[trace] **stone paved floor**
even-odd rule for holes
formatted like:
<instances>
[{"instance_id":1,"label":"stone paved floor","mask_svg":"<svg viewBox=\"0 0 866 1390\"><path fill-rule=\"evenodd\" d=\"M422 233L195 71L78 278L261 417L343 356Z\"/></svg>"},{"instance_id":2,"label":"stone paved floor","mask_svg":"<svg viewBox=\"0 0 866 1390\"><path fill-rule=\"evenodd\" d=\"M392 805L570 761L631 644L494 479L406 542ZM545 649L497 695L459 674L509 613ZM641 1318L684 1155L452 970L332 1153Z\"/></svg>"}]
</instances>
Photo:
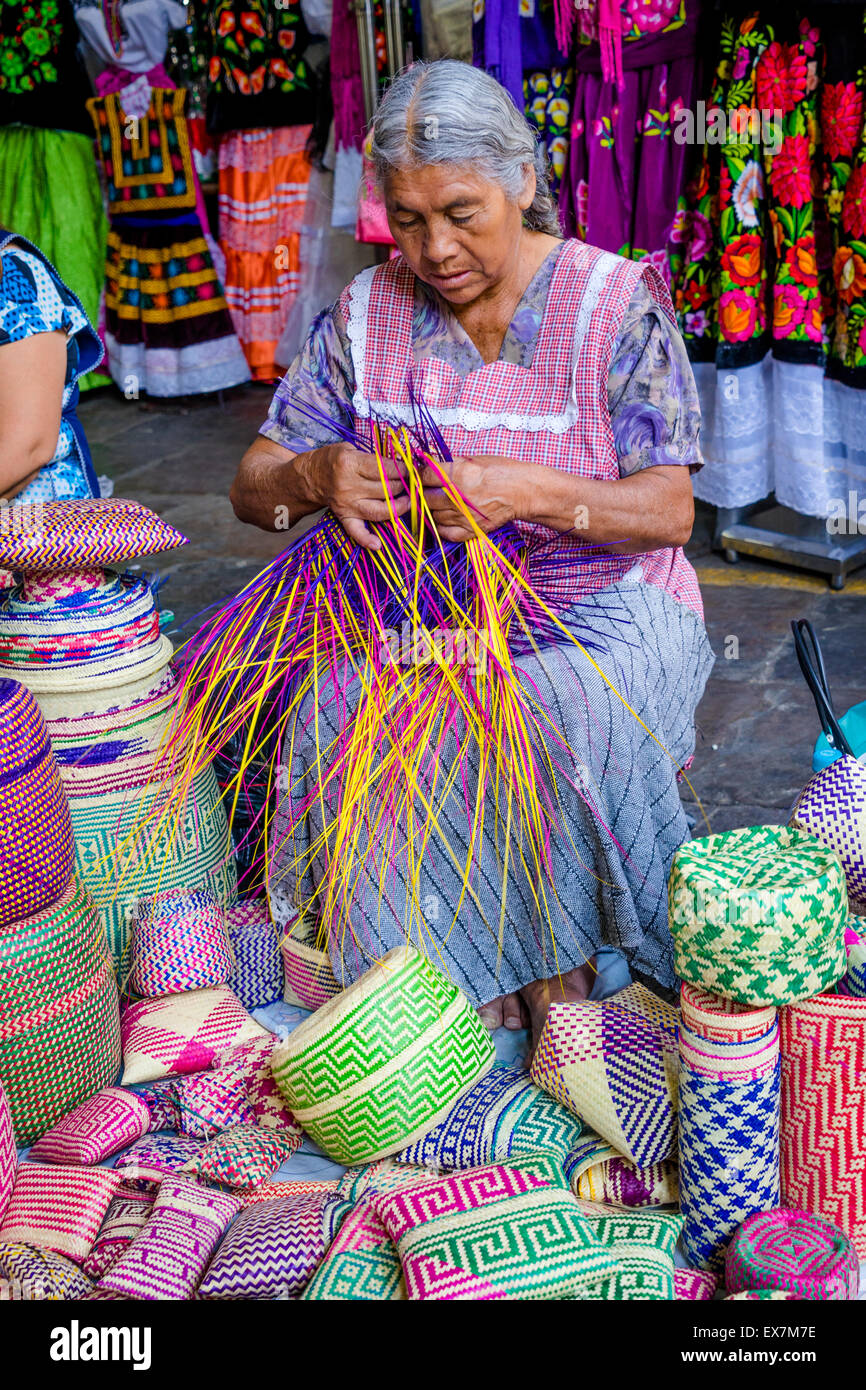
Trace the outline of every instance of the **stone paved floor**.
<instances>
[{"instance_id":1,"label":"stone paved floor","mask_svg":"<svg viewBox=\"0 0 866 1390\"><path fill-rule=\"evenodd\" d=\"M821 637L827 666L839 711L866 697L866 577L853 580L841 594L831 592L824 580L797 571L745 561L732 567L710 551L710 510L701 508L689 552L701 576L709 635L718 658L698 713L698 745L691 779L713 830L784 820L791 803L810 774L811 750L819 729L813 704L796 664L790 627L792 617L810 617ZM162 599L177 615L178 637L192 630L192 620L205 608L236 592L285 546L285 534L270 536L235 520L227 495L236 465L267 412L270 389L252 385L194 405L127 402L110 388L84 397L80 411L98 470L114 479L116 495L137 497L183 531L191 545L166 556L159 569L169 578ZM695 807L696 833L707 832Z\"/></svg>"}]
</instances>

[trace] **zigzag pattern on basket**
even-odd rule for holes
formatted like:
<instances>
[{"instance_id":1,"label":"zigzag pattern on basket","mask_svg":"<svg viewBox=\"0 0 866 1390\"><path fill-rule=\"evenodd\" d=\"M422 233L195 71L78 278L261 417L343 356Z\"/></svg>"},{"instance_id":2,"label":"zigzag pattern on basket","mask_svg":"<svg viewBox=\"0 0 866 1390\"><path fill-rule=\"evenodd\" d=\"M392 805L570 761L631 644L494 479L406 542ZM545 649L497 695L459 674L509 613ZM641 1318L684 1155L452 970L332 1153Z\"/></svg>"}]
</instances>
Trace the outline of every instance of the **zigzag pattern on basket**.
<instances>
[{"instance_id":1,"label":"zigzag pattern on basket","mask_svg":"<svg viewBox=\"0 0 866 1390\"><path fill-rule=\"evenodd\" d=\"M64 1117L33 1146L28 1157L37 1162L64 1164L76 1163L95 1165L149 1132L150 1113L146 1104L132 1092L116 1087L107 1087L78 1106Z\"/></svg>"},{"instance_id":2,"label":"zigzag pattern on basket","mask_svg":"<svg viewBox=\"0 0 866 1390\"><path fill-rule=\"evenodd\" d=\"M679 1197L678 1164L672 1159L645 1166L636 1165L616 1152L612 1146L595 1134L588 1133L581 1137L568 1155L564 1165L564 1171L577 1198L616 1207L631 1209L677 1204Z\"/></svg>"},{"instance_id":3,"label":"zigzag pattern on basket","mask_svg":"<svg viewBox=\"0 0 866 1390\"><path fill-rule=\"evenodd\" d=\"M597 1238L570 1193L527 1170L497 1165L456 1174L422 1186L371 1198L376 1211L399 1251L409 1299L541 1299L574 1296L596 1289L618 1269L617 1260Z\"/></svg>"},{"instance_id":4,"label":"zigzag pattern on basket","mask_svg":"<svg viewBox=\"0 0 866 1390\"><path fill-rule=\"evenodd\" d=\"M80 1264L89 1253L95 1241L112 1198L121 1182L120 1174L101 1167L46 1165L24 1162L19 1165L13 1190L0 1230L0 1243L24 1243L51 1250Z\"/></svg>"},{"instance_id":5,"label":"zigzag pattern on basket","mask_svg":"<svg viewBox=\"0 0 866 1390\"><path fill-rule=\"evenodd\" d=\"M205 1182L216 1182L232 1187L247 1187L254 1186L272 1177L286 1160L300 1147L301 1135L282 1131L265 1130L255 1125L244 1124L235 1126L211 1140L195 1155L186 1162L181 1170Z\"/></svg>"},{"instance_id":6,"label":"zigzag pattern on basket","mask_svg":"<svg viewBox=\"0 0 866 1390\"><path fill-rule=\"evenodd\" d=\"M866 899L866 768L855 758L844 754L812 777L798 798L789 823L804 830L837 853L841 859L850 897L854 899Z\"/></svg>"},{"instance_id":7,"label":"zigzag pattern on basket","mask_svg":"<svg viewBox=\"0 0 866 1390\"><path fill-rule=\"evenodd\" d=\"M328 1195L309 1194L275 1199L245 1208L230 1228L199 1288L198 1295L201 1299L272 1299L297 1297L323 1258L326 1247L323 1207L329 1199Z\"/></svg>"},{"instance_id":8,"label":"zigzag pattern on basket","mask_svg":"<svg viewBox=\"0 0 866 1390\"><path fill-rule=\"evenodd\" d=\"M581 1135L582 1122L537 1088L523 1067L495 1067L455 1104L445 1119L416 1142L401 1151L398 1157L405 1162L425 1165L433 1162L445 1169L465 1169L524 1155L547 1154L563 1162Z\"/></svg>"},{"instance_id":9,"label":"zigzag pattern on basket","mask_svg":"<svg viewBox=\"0 0 866 1390\"><path fill-rule=\"evenodd\" d=\"M137 994L153 997L206 988L227 983L234 969L234 958L228 937L222 909L214 894L208 888L185 892L169 889L139 900L132 942L131 985Z\"/></svg>"},{"instance_id":10,"label":"zigzag pattern on basket","mask_svg":"<svg viewBox=\"0 0 866 1390\"><path fill-rule=\"evenodd\" d=\"M866 1132L866 1000L828 994L783 1010L780 1021L782 1062L781 1187L784 1205L812 1212L839 1227L851 1239L861 1259L866 1258L866 1149L861 1138Z\"/></svg>"},{"instance_id":11,"label":"zigzag pattern on basket","mask_svg":"<svg viewBox=\"0 0 866 1390\"><path fill-rule=\"evenodd\" d=\"M182 1134L198 1138L207 1139L236 1125L255 1123L255 1114L249 1100L244 1075L235 1068L225 1067L178 1078L174 1083L177 1129Z\"/></svg>"},{"instance_id":12,"label":"zigzag pattern on basket","mask_svg":"<svg viewBox=\"0 0 866 1390\"><path fill-rule=\"evenodd\" d=\"M115 1079L120 1059L120 1034L117 986L108 956L104 930L85 887L73 879L64 894L51 908L0 929L0 1074L10 1106L17 1140L22 1146L31 1143L78 1103Z\"/></svg>"},{"instance_id":13,"label":"zigzag pattern on basket","mask_svg":"<svg viewBox=\"0 0 866 1390\"><path fill-rule=\"evenodd\" d=\"M684 980L731 999L760 1006L787 1003L810 997L832 984L844 973L844 928L848 913L846 882L838 855L798 828L759 825L686 842L675 854L668 883L669 923L675 946L675 970Z\"/></svg>"},{"instance_id":14,"label":"zigzag pattern on basket","mask_svg":"<svg viewBox=\"0 0 866 1390\"><path fill-rule=\"evenodd\" d=\"M227 986L221 985L207 990L191 991L133 1004L125 1010L121 1025L124 1061L123 1085L157 1079L170 1073L183 1074L208 1069L216 1057L234 1043L267 1037L266 1030L253 1021Z\"/></svg>"},{"instance_id":15,"label":"zigzag pattern on basket","mask_svg":"<svg viewBox=\"0 0 866 1390\"><path fill-rule=\"evenodd\" d=\"M602 1296L609 1301L670 1301L675 1297L674 1268L674 1255L683 1224L682 1218L675 1213L641 1212L608 1214L593 1203L578 1202L595 1235L613 1254L619 1265L617 1272L605 1283Z\"/></svg>"},{"instance_id":16,"label":"zigzag pattern on basket","mask_svg":"<svg viewBox=\"0 0 866 1390\"><path fill-rule=\"evenodd\" d=\"M281 1181L277 1178L272 1181L262 1183L250 1191L240 1190L235 1193L244 1207L274 1198L284 1198L299 1195L313 1195L318 1194L332 1196L337 1194L338 1180L293 1180Z\"/></svg>"},{"instance_id":17,"label":"zigzag pattern on basket","mask_svg":"<svg viewBox=\"0 0 866 1390\"><path fill-rule=\"evenodd\" d=\"M308 919L302 918L289 934L283 937L280 947L284 971L284 1001L315 1010L322 1006L342 990L334 976L327 951L315 946L315 928Z\"/></svg>"},{"instance_id":18,"label":"zigzag pattern on basket","mask_svg":"<svg viewBox=\"0 0 866 1390\"><path fill-rule=\"evenodd\" d=\"M192 1137L168 1133L153 1133L137 1141L116 1158L113 1166L126 1182L138 1184L158 1184L169 1174L177 1174L189 1160L200 1152L201 1142Z\"/></svg>"},{"instance_id":19,"label":"zigzag pattern on basket","mask_svg":"<svg viewBox=\"0 0 866 1390\"><path fill-rule=\"evenodd\" d=\"M123 1253L97 1287L100 1291L118 1294L128 1299L163 1300L184 1300L192 1296L217 1245L240 1205L234 1197L204 1187L186 1177L167 1177L161 1183L150 1218L137 1238Z\"/></svg>"},{"instance_id":20,"label":"zigzag pattern on basket","mask_svg":"<svg viewBox=\"0 0 866 1390\"><path fill-rule=\"evenodd\" d=\"M281 999L284 993L284 967L276 929L270 919L264 903L254 900L236 904L226 911L225 920L235 960L234 970L229 980L230 986L247 1009L266 1007Z\"/></svg>"},{"instance_id":21,"label":"zigzag pattern on basket","mask_svg":"<svg viewBox=\"0 0 866 1390\"><path fill-rule=\"evenodd\" d=\"M421 1166L404 1162L398 1158L387 1157L367 1164L349 1167L337 1182L337 1193L349 1203L354 1204L376 1193L385 1193L415 1186L444 1176L444 1172L435 1166Z\"/></svg>"},{"instance_id":22,"label":"zigzag pattern on basket","mask_svg":"<svg viewBox=\"0 0 866 1390\"><path fill-rule=\"evenodd\" d=\"M350 1164L390 1154L435 1124L458 1096L492 1065L490 1036L474 1015L464 1013L451 1020L448 1032L435 1031L427 1047L412 1056L410 1068L399 1068L346 1103L338 1093L329 1111L307 1109L294 1103L290 1094L286 1098L297 1121L316 1143L339 1162ZM278 1085L283 1085L276 1061L273 1066Z\"/></svg>"},{"instance_id":23,"label":"zigzag pattern on basket","mask_svg":"<svg viewBox=\"0 0 866 1390\"><path fill-rule=\"evenodd\" d=\"M270 1063L276 1041L271 1034L264 1038L243 1042L231 1048L214 1061L220 1071L231 1072L241 1080L256 1124L265 1129L286 1130L300 1135L301 1128L288 1108L274 1078Z\"/></svg>"},{"instance_id":24,"label":"zigzag pattern on basket","mask_svg":"<svg viewBox=\"0 0 866 1390\"><path fill-rule=\"evenodd\" d=\"M807 1213L782 1208L755 1214L746 1220L728 1245L725 1263L725 1284L729 1293L765 1288L789 1290L799 1300L845 1301L856 1299L859 1291L859 1260L851 1241L835 1226Z\"/></svg>"},{"instance_id":25,"label":"zigzag pattern on basket","mask_svg":"<svg viewBox=\"0 0 866 1390\"><path fill-rule=\"evenodd\" d=\"M10 1110L2 1083L0 1083L0 1223L2 1223L13 1188L17 1164L17 1152Z\"/></svg>"},{"instance_id":26,"label":"zigzag pattern on basket","mask_svg":"<svg viewBox=\"0 0 866 1390\"><path fill-rule=\"evenodd\" d=\"M176 548L189 542L182 534L138 502L113 497L67 501L53 501L11 509L0 530L0 569L50 571L84 569Z\"/></svg>"},{"instance_id":27,"label":"zigzag pattern on basket","mask_svg":"<svg viewBox=\"0 0 866 1390\"><path fill-rule=\"evenodd\" d=\"M82 1265L82 1270L90 1279L99 1280L111 1269L122 1253L138 1235L146 1224L151 1214L153 1199L149 1194L141 1194L136 1197L128 1195L117 1195L113 1198L92 1249Z\"/></svg>"},{"instance_id":28,"label":"zigzag pattern on basket","mask_svg":"<svg viewBox=\"0 0 866 1390\"><path fill-rule=\"evenodd\" d=\"M89 1298L92 1288L92 1282L79 1267L70 1260L49 1250L42 1250L26 1243L0 1243L0 1301L71 1301Z\"/></svg>"},{"instance_id":29,"label":"zigzag pattern on basket","mask_svg":"<svg viewBox=\"0 0 866 1390\"><path fill-rule=\"evenodd\" d=\"M670 1156L676 1144L677 1070L676 1048L678 1011L635 983L605 1001L552 1004L531 1067L531 1079L607 1139L617 1150L639 1164L656 1163Z\"/></svg>"},{"instance_id":30,"label":"zigzag pattern on basket","mask_svg":"<svg viewBox=\"0 0 866 1390\"><path fill-rule=\"evenodd\" d=\"M370 1199L365 1199L357 1204L345 1219L334 1239L323 1261L305 1288L301 1298L308 1301L405 1301L407 1296L399 1255Z\"/></svg>"}]
</instances>

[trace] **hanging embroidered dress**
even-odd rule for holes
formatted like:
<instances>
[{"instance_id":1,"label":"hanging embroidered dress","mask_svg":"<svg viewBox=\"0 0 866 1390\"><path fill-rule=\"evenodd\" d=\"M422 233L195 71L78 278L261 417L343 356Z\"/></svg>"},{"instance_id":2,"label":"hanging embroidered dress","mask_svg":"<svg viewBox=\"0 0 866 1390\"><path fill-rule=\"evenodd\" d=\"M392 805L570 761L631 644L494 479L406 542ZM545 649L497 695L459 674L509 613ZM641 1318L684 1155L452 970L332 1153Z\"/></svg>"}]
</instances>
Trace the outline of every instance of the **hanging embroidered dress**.
<instances>
[{"instance_id":1,"label":"hanging embroidered dress","mask_svg":"<svg viewBox=\"0 0 866 1390\"><path fill-rule=\"evenodd\" d=\"M619 85L607 75L598 36L598 5L577 10L578 37L568 156L560 200L561 220L566 233L636 260L648 259L669 284L680 255L677 214L689 171L690 145L673 138L679 113L693 108L698 91L697 37L699 8L697 0L623 0L619 8L622 79Z\"/></svg>"},{"instance_id":2,"label":"hanging embroidered dress","mask_svg":"<svg viewBox=\"0 0 866 1390\"><path fill-rule=\"evenodd\" d=\"M111 376L129 398L142 393L163 397L210 392L236 385L249 377L208 241L206 213L194 166L186 116L188 91L176 89L162 66L169 31L186 20L183 8L172 0L132 0L127 4L96 5L86 0L75 10L101 95L87 101L107 182L109 222L106 265L106 342Z\"/></svg>"},{"instance_id":3,"label":"hanging embroidered dress","mask_svg":"<svg viewBox=\"0 0 866 1390\"><path fill-rule=\"evenodd\" d=\"M866 84L866 18L861 7L835 6L722 18L719 61L707 100L708 128L713 112L720 113L722 137L708 135L680 229L685 257L675 285L676 305L701 396L705 468L694 483L697 497L721 507L737 509L774 493L778 501L808 516L825 517L847 512L849 494L862 495L866 480L866 147L864 120Z\"/></svg>"},{"instance_id":4,"label":"hanging embroidered dress","mask_svg":"<svg viewBox=\"0 0 866 1390\"><path fill-rule=\"evenodd\" d=\"M625 709L582 652L562 644L519 658L517 665L573 748L577 765L560 786L563 826L551 841L552 925L543 920L524 877L504 877L495 834L485 834L457 922L451 923L461 884L444 844L466 836L466 810L459 795L448 802L423 862L419 897L426 917L414 944L430 952L476 1004L575 967L607 943L623 951L634 973L669 988L675 983L664 892L671 857L688 835L675 772L693 753L693 716L712 662L694 572L678 548L640 556L602 555L560 577L564 620L578 632L584 622L600 646L592 654L619 690L628 691L666 753ZM327 428L310 426L299 406L312 402L335 418L411 420L408 371L455 455L500 454L611 481L640 467L663 463L700 467L693 383L664 285L652 269L569 241L550 254L516 310L498 361L486 364L439 297L416 281L400 257L356 277L335 307L318 318L304 349L279 388L262 433L296 452L328 441ZM269 894L274 921L286 927L323 877L331 804L294 815L313 782L318 746L326 747L358 698L358 681L350 668L325 679L297 722L284 793L275 819ZM358 882L350 906L351 933L328 941L334 973L347 983L407 935L406 856L392 857L384 893L373 879ZM518 523L565 550L578 539ZM504 892L507 905L504 938L497 931ZM445 745L439 758L447 767L454 751Z\"/></svg>"}]
</instances>

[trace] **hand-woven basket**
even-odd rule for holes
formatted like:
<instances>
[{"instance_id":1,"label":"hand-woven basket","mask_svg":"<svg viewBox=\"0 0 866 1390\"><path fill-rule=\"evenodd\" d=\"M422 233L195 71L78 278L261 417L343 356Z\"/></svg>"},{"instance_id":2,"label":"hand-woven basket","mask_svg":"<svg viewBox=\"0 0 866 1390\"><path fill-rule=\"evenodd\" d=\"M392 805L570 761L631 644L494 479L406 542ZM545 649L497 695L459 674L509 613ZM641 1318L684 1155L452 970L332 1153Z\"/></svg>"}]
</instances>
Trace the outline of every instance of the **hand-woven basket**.
<instances>
[{"instance_id":1,"label":"hand-woven basket","mask_svg":"<svg viewBox=\"0 0 866 1390\"><path fill-rule=\"evenodd\" d=\"M74 865L74 849L68 804L43 717L32 694L16 681L0 679L0 926L39 911L57 900L70 882Z\"/></svg>"},{"instance_id":2,"label":"hand-woven basket","mask_svg":"<svg viewBox=\"0 0 866 1390\"><path fill-rule=\"evenodd\" d=\"M859 1261L852 1243L842 1231L827 1221L803 1211L777 1208L754 1214L745 1221L728 1245L725 1262L725 1284L729 1293L762 1289L786 1290L799 1300L845 1301L856 1299L859 1291Z\"/></svg>"},{"instance_id":3,"label":"hand-woven basket","mask_svg":"<svg viewBox=\"0 0 866 1390\"><path fill-rule=\"evenodd\" d=\"M838 853L845 873L850 899L866 899L866 767L853 757L843 755L811 778L799 796L791 816L790 825L805 831Z\"/></svg>"},{"instance_id":4,"label":"hand-woven basket","mask_svg":"<svg viewBox=\"0 0 866 1390\"><path fill-rule=\"evenodd\" d=\"M273 1052L270 1068L295 1118L320 1147L339 1162L350 1165L395 1153L437 1124L449 1110L493 1065L495 1055L490 1035L462 993L412 947L395 948L350 987L325 1004Z\"/></svg>"},{"instance_id":5,"label":"hand-woven basket","mask_svg":"<svg viewBox=\"0 0 866 1390\"><path fill-rule=\"evenodd\" d=\"M783 1010L780 1016L782 1067L781 1190L785 1206L802 1209L836 1225L851 1239L861 1259L866 1257L866 1028L866 1000L838 995L824 995Z\"/></svg>"},{"instance_id":6,"label":"hand-woven basket","mask_svg":"<svg viewBox=\"0 0 866 1390\"><path fill-rule=\"evenodd\" d=\"M182 820L160 830L158 839L149 819L166 795L165 786L154 784L111 795L73 798L69 804L76 849L76 866L102 915L117 970L122 970L138 899L165 890L211 889L224 906L235 900L237 888L234 860L230 853L227 820L213 769L210 765L195 778Z\"/></svg>"},{"instance_id":7,"label":"hand-woven basket","mask_svg":"<svg viewBox=\"0 0 866 1390\"><path fill-rule=\"evenodd\" d=\"M186 991L203 989L227 983L234 968L234 958L228 937L222 905L208 888L186 891L169 889L139 900L132 939L130 985L136 993L145 997L157 997Z\"/></svg>"},{"instance_id":8,"label":"hand-woven basket","mask_svg":"<svg viewBox=\"0 0 866 1390\"><path fill-rule=\"evenodd\" d=\"M866 998L866 918L858 916L851 916L846 931L847 968L845 976L838 982L835 992L859 998Z\"/></svg>"},{"instance_id":9,"label":"hand-woven basket","mask_svg":"<svg viewBox=\"0 0 866 1390\"><path fill-rule=\"evenodd\" d=\"M676 1147L676 1114L678 1102L677 1028L680 1012L638 984L633 984L606 1000L589 1002L552 1004L531 1066L532 1081L580 1117L617 1150L638 1165L656 1164L671 1156Z\"/></svg>"},{"instance_id":10,"label":"hand-woven basket","mask_svg":"<svg viewBox=\"0 0 866 1390\"><path fill-rule=\"evenodd\" d=\"M333 974L327 950L316 947L315 921L307 916L301 916L281 941L280 946L284 969L284 1001L310 1009L317 1009L341 992L341 987Z\"/></svg>"},{"instance_id":11,"label":"hand-woven basket","mask_svg":"<svg viewBox=\"0 0 866 1390\"><path fill-rule=\"evenodd\" d=\"M775 826L760 826L726 832L685 843L675 855L669 880L669 920L675 946L675 967L680 978L718 995L757 1006L780 1005L811 997L836 982L845 971L844 932L849 910L845 880L839 856L802 830Z\"/></svg>"},{"instance_id":12,"label":"hand-woven basket","mask_svg":"<svg viewBox=\"0 0 866 1390\"><path fill-rule=\"evenodd\" d=\"M85 887L74 878L63 895L51 908L0 928L0 1078L6 1091L18 1144L30 1145L76 1105L116 1079L120 1063L120 1024L117 986L101 920Z\"/></svg>"}]
</instances>

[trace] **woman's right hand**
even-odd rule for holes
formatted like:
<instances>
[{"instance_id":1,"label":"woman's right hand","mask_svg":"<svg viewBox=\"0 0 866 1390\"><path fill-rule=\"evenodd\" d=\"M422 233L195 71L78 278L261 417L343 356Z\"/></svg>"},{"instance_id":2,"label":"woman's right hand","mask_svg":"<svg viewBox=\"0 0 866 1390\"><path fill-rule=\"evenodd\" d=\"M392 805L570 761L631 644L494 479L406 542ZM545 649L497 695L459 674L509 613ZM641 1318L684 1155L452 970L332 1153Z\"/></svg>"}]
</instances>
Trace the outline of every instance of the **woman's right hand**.
<instances>
[{"instance_id":1,"label":"woman's right hand","mask_svg":"<svg viewBox=\"0 0 866 1390\"><path fill-rule=\"evenodd\" d=\"M347 443L341 442L323 446L295 457L295 467L309 497L319 506L329 508L340 521L347 534L356 544L371 550L379 549L382 541L365 523L386 521L393 515L403 515L410 508L410 498L405 489L405 472L398 463L388 460L379 461L376 456L357 450Z\"/></svg>"}]
</instances>

